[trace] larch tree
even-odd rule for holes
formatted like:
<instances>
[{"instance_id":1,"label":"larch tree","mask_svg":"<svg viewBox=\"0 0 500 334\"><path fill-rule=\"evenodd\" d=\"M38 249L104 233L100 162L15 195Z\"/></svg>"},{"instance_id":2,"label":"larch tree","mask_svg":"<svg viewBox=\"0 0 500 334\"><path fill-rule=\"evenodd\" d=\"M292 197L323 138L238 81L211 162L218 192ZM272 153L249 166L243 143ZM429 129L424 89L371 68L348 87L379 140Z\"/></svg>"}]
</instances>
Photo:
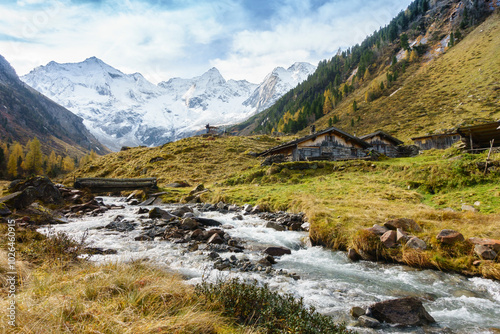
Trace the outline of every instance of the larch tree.
<instances>
[{"instance_id":1,"label":"larch tree","mask_svg":"<svg viewBox=\"0 0 500 334\"><path fill-rule=\"evenodd\" d=\"M28 144L29 150L24 161L24 169L30 174L38 174L42 173L42 169L43 157L41 150L41 146L39 141L36 137Z\"/></svg>"},{"instance_id":2,"label":"larch tree","mask_svg":"<svg viewBox=\"0 0 500 334\"><path fill-rule=\"evenodd\" d=\"M74 170L75 166L74 161L71 157L67 156L63 158L62 165L62 170L65 172L70 172Z\"/></svg>"},{"instance_id":3,"label":"larch tree","mask_svg":"<svg viewBox=\"0 0 500 334\"><path fill-rule=\"evenodd\" d=\"M14 177L18 176L18 175L20 171L21 164L18 162L20 161L22 162L24 157L22 145L17 142L14 142L11 146L9 157L7 165L7 171L9 176Z\"/></svg>"}]
</instances>

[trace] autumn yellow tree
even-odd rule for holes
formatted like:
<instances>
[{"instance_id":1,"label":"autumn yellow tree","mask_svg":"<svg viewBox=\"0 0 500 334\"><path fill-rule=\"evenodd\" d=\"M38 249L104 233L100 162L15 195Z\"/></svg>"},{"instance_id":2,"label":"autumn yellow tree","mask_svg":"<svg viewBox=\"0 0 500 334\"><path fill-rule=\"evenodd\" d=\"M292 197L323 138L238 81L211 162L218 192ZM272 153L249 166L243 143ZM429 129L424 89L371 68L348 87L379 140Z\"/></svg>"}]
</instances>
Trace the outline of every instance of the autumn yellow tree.
<instances>
[{"instance_id":1,"label":"autumn yellow tree","mask_svg":"<svg viewBox=\"0 0 500 334\"><path fill-rule=\"evenodd\" d=\"M333 110L333 104L331 98L331 94L330 90L326 90L324 93L325 100L324 101L323 110L323 114L327 114Z\"/></svg>"},{"instance_id":2,"label":"autumn yellow tree","mask_svg":"<svg viewBox=\"0 0 500 334\"><path fill-rule=\"evenodd\" d=\"M21 166L24 156L22 145L17 142L14 142L11 146L9 157L7 165L7 171L9 176L14 177L18 176L20 171L21 171Z\"/></svg>"},{"instance_id":3,"label":"autumn yellow tree","mask_svg":"<svg viewBox=\"0 0 500 334\"><path fill-rule=\"evenodd\" d=\"M29 142L27 146L29 150L23 163L24 170L31 174L39 174L43 172L42 170L43 156L41 150L41 146L39 141L36 137L31 141Z\"/></svg>"},{"instance_id":4,"label":"autumn yellow tree","mask_svg":"<svg viewBox=\"0 0 500 334\"><path fill-rule=\"evenodd\" d=\"M54 151L52 151L48 158L47 165L47 175L51 177L55 177L59 173L61 169L59 156L56 155Z\"/></svg>"},{"instance_id":5,"label":"autumn yellow tree","mask_svg":"<svg viewBox=\"0 0 500 334\"><path fill-rule=\"evenodd\" d=\"M75 168L74 160L71 157L67 156L63 158L62 163L62 168L63 172L69 172L74 170Z\"/></svg>"},{"instance_id":6,"label":"autumn yellow tree","mask_svg":"<svg viewBox=\"0 0 500 334\"><path fill-rule=\"evenodd\" d=\"M418 54L416 50L412 50L410 54L409 62L410 60L410 62L414 62L418 60Z\"/></svg>"}]
</instances>

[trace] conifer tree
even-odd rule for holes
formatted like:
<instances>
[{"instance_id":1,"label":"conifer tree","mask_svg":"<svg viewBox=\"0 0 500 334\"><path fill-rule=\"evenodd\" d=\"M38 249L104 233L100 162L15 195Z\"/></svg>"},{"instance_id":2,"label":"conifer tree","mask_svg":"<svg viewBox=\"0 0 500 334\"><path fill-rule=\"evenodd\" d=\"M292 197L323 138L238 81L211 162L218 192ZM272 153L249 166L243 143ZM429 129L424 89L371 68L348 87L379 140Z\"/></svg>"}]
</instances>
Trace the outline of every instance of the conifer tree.
<instances>
[{"instance_id":1,"label":"conifer tree","mask_svg":"<svg viewBox=\"0 0 500 334\"><path fill-rule=\"evenodd\" d=\"M406 33L403 33L400 38L400 42L401 48L403 48L405 50L409 50L409 42L408 37Z\"/></svg>"},{"instance_id":2,"label":"conifer tree","mask_svg":"<svg viewBox=\"0 0 500 334\"><path fill-rule=\"evenodd\" d=\"M450 48L454 46L455 45L455 41L454 34L455 33L451 32L450 37L450 39L448 43L448 47L450 47Z\"/></svg>"},{"instance_id":3,"label":"conifer tree","mask_svg":"<svg viewBox=\"0 0 500 334\"><path fill-rule=\"evenodd\" d=\"M356 100L354 100L352 106L352 108L354 112L358 110L357 104Z\"/></svg>"}]
</instances>

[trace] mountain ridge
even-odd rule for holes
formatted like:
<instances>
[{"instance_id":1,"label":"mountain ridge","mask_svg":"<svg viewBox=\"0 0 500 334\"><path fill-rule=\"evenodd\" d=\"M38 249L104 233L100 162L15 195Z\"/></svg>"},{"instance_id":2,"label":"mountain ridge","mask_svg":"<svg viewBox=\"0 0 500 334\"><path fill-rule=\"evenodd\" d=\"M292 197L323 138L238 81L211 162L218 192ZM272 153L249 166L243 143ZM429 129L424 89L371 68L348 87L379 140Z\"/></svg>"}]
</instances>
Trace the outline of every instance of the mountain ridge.
<instances>
[{"instance_id":1,"label":"mountain ridge","mask_svg":"<svg viewBox=\"0 0 500 334\"><path fill-rule=\"evenodd\" d=\"M303 80L315 70L315 66L305 63L295 63L286 70L275 70L265 78L273 78L271 83L264 81L259 85L243 80L226 80L215 67L199 76L190 79L172 78L154 85L145 79L140 73L125 74L94 56L79 63L60 64L53 61L44 66L37 67L21 78L24 82L56 101L84 119L84 123L95 137L116 152L123 146L156 146L191 135L204 128L205 124L218 125L228 125L240 122L270 106L274 101Z\"/></svg>"},{"instance_id":2,"label":"mountain ridge","mask_svg":"<svg viewBox=\"0 0 500 334\"><path fill-rule=\"evenodd\" d=\"M48 155L53 149L58 153L70 154L74 157L82 156L93 150L99 154L109 153L108 149L99 143L96 139L85 127L82 119L27 85L20 80L15 71L6 59L0 55L0 137L4 140L18 141L23 144L35 137L39 139L42 145L42 150Z\"/></svg>"}]
</instances>

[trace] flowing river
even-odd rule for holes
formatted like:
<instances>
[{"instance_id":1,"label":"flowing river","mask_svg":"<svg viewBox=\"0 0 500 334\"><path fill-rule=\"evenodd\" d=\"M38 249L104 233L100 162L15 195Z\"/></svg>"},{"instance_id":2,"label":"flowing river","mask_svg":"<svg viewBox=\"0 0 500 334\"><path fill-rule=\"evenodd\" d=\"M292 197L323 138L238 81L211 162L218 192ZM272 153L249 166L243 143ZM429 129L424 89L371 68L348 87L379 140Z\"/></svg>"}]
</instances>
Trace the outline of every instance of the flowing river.
<instances>
[{"instance_id":1,"label":"flowing river","mask_svg":"<svg viewBox=\"0 0 500 334\"><path fill-rule=\"evenodd\" d=\"M213 268L214 262L208 255L209 251L199 250L191 252L186 249L186 245L178 244L163 240L153 241L134 241L142 232L141 227L129 232L119 232L94 228L106 226L118 215L123 215L126 219L137 222L141 220L137 214L138 206L128 206L119 198L103 197L106 204L126 205L124 209L110 210L101 216L72 219L67 224L51 226L51 232L64 232L78 240L87 232L87 242L93 247L117 250L117 255L92 255L91 260L98 262L110 262L148 259L151 263L178 271L186 277L189 283L196 284L203 279L214 280L229 277L239 277L269 284L272 289L303 298L306 304L314 306L321 313L330 315L353 326L355 321L348 315L352 306L367 306L375 302L401 297L414 296L423 298L425 307L438 323L438 328L405 328L385 327L377 330L349 327L362 333L500 333L500 282L479 278L467 278L459 275L430 270L417 270L404 266L383 264L363 261L355 263L349 261L343 252L336 252L317 247L306 247L307 232L279 231L264 227L265 221L254 215L244 216L244 220L233 220L236 213L222 214L218 212L199 213L203 217L215 219L224 224L226 234L246 241L244 253L220 253L221 258L237 257L256 261L263 257L258 246L267 245L283 246L292 250L291 255L282 255L272 267L277 271L282 270L299 275L300 279L296 280L286 275L268 274L263 271L242 272L237 270L221 271ZM50 233L46 227L39 230L44 233ZM172 207L163 204L162 208L167 210Z\"/></svg>"}]
</instances>

